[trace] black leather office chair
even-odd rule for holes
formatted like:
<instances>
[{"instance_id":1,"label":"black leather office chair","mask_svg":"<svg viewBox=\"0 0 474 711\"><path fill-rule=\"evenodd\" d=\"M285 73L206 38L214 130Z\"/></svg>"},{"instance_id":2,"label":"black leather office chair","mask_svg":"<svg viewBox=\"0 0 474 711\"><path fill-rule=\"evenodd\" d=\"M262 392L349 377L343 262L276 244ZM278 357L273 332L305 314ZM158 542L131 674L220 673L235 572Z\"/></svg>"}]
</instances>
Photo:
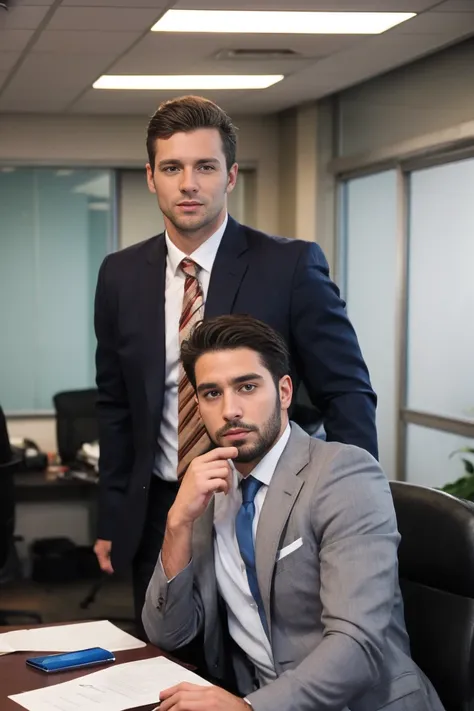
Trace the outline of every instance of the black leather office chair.
<instances>
[{"instance_id":1,"label":"black leather office chair","mask_svg":"<svg viewBox=\"0 0 474 711\"><path fill-rule=\"evenodd\" d=\"M21 466L21 459L15 458L10 445L4 412L0 406L0 570L5 569L14 549L15 503L14 473ZM0 624L5 625L14 617L18 623L18 618L31 620L38 623L42 622L41 616L34 611L4 608L0 610Z\"/></svg>"},{"instance_id":2,"label":"black leather office chair","mask_svg":"<svg viewBox=\"0 0 474 711\"><path fill-rule=\"evenodd\" d=\"M402 541L399 548L399 576L404 601L406 625L410 637L412 656L434 685L447 711L474 711L474 507L471 503L458 499L438 490L407 483L390 481Z\"/></svg>"},{"instance_id":3,"label":"black leather office chair","mask_svg":"<svg viewBox=\"0 0 474 711\"><path fill-rule=\"evenodd\" d=\"M56 427L58 450L59 455L63 464L72 465L76 463L76 455L83 443L99 440L99 433L96 409L97 389L85 389L57 393L53 398L56 416Z\"/></svg>"}]
</instances>

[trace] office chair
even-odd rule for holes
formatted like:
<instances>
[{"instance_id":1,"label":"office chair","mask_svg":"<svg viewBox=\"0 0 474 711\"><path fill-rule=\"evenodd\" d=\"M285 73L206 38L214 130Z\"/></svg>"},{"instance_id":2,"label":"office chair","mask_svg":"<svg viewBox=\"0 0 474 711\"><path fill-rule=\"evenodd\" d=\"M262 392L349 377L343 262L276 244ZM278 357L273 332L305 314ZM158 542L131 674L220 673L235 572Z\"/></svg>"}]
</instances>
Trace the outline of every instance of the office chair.
<instances>
[{"instance_id":1,"label":"office chair","mask_svg":"<svg viewBox=\"0 0 474 711\"><path fill-rule=\"evenodd\" d=\"M414 660L434 685L447 711L474 711L474 506L470 503L456 498L438 490L393 480L390 485L394 501L401 539L398 555L400 584L404 602L406 624Z\"/></svg>"},{"instance_id":2,"label":"office chair","mask_svg":"<svg viewBox=\"0 0 474 711\"><path fill-rule=\"evenodd\" d=\"M0 406L0 570L5 569L14 549L15 503L14 473L20 467L22 459L14 457L10 444L5 416ZM10 618L26 618L37 623L42 623L41 615L32 610L6 609L0 609L0 624L7 625Z\"/></svg>"},{"instance_id":3,"label":"office chair","mask_svg":"<svg viewBox=\"0 0 474 711\"><path fill-rule=\"evenodd\" d=\"M58 451L62 463L69 466L77 464L77 454L83 443L99 440L99 430L96 409L97 389L85 389L57 393L53 398L56 417L56 428Z\"/></svg>"},{"instance_id":4,"label":"office chair","mask_svg":"<svg viewBox=\"0 0 474 711\"><path fill-rule=\"evenodd\" d=\"M77 459L77 452L85 442L92 442L99 439L99 429L96 409L97 389L85 389L57 393L53 398L53 402L56 413L56 427L58 451L62 463L75 469L79 469L83 466ZM108 574L100 572L98 567L98 578L91 585L89 592L79 604L80 608L84 610L88 609L109 579ZM130 624L131 618L109 617L113 622Z\"/></svg>"}]
</instances>

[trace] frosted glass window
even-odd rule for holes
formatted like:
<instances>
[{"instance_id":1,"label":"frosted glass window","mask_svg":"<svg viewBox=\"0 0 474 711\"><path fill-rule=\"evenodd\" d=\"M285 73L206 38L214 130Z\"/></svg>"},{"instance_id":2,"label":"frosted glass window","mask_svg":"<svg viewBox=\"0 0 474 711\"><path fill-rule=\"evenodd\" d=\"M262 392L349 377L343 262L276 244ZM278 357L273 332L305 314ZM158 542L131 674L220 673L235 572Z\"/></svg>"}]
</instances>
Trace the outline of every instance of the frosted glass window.
<instances>
[{"instance_id":1,"label":"frosted glass window","mask_svg":"<svg viewBox=\"0 0 474 711\"><path fill-rule=\"evenodd\" d=\"M465 474L464 467L459 455L450 458L450 454L463 447L474 448L474 440L442 431L427 428L409 423L407 431L406 478L408 482L431 487L441 487L456 480Z\"/></svg>"},{"instance_id":2,"label":"frosted glass window","mask_svg":"<svg viewBox=\"0 0 474 711\"><path fill-rule=\"evenodd\" d=\"M408 373L408 408L447 416L474 417L474 278L474 160L470 159L414 172L411 177L410 200Z\"/></svg>"},{"instance_id":3,"label":"frosted glass window","mask_svg":"<svg viewBox=\"0 0 474 711\"><path fill-rule=\"evenodd\" d=\"M377 423L381 464L389 478L395 478L396 454L396 281L397 259L397 179L395 170L350 180L345 184L343 200L345 231L346 294L348 314L356 330L364 357L368 366L373 387L378 396Z\"/></svg>"},{"instance_id":4,"label":"frosted glass window","mask_svg":"<svg viewBox=\"0 0 474 711\"><path fill-rule=\"evenodd\" d=\"M52 396L60 390L90 387L94 384L95 374L94 362L95 340L93 328L93 301L98 268L111 246L111 173L103 170L41 169L2 169L0 174L0 331L2 335L0 377L0 402L8 413L32 413L52 410Z\"/></svg>"}]
</instances>

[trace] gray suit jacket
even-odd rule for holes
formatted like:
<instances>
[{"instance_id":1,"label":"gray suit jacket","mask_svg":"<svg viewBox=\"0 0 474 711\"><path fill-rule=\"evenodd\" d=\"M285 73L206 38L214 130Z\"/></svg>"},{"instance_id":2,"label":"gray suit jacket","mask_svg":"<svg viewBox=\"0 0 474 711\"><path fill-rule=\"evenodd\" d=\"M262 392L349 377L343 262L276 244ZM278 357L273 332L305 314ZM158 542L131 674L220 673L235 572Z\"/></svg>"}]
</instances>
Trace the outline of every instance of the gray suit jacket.
<instances>
[{"instance_id":1,"label":"gray suit jacket","mask_svg":"<svg viewBox=\"0 0 474 711\"><path fill-rule=\"evenodd\" d=\"M256 563L259 585L270 630L270 639L278 679L253 692L251 677L238 655L233 659L239 691L248 697L255 711L397 711L444 711L441 703L431 684L411 659L397 572L397 549L399 537L389 484L375 458L357 447L314 440L293 423L291 436L274 473L261 511L256 538ZM221 679L225 672L224 638L215 577L213 542L213 505L194 525L192 562L168 584L159 561L148 588L142 621L151 642L170 652L191 641L199 632L204 631L205 657L212 675ZM278 551L301 537L304 544L277 562Z\"/></svg>"}]
</instances>

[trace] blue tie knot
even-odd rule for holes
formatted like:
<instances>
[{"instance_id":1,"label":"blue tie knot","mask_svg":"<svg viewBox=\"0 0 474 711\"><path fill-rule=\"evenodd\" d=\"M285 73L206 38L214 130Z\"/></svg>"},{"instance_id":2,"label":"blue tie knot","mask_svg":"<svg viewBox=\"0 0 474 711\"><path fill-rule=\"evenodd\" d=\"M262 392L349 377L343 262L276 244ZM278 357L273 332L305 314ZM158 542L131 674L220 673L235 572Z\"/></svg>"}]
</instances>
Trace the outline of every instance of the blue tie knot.
<instances>
[{"instance_id":1,"label":"blue tie knot","mask_svg":"<svg viewBox=\"0 0 474 711\"><path fill-rule=\"evenodd\" d=\"M242 499L243 504L253 503L256 495L263 483L250 475L241 481Z\"/></svg>"}]
</instances>

